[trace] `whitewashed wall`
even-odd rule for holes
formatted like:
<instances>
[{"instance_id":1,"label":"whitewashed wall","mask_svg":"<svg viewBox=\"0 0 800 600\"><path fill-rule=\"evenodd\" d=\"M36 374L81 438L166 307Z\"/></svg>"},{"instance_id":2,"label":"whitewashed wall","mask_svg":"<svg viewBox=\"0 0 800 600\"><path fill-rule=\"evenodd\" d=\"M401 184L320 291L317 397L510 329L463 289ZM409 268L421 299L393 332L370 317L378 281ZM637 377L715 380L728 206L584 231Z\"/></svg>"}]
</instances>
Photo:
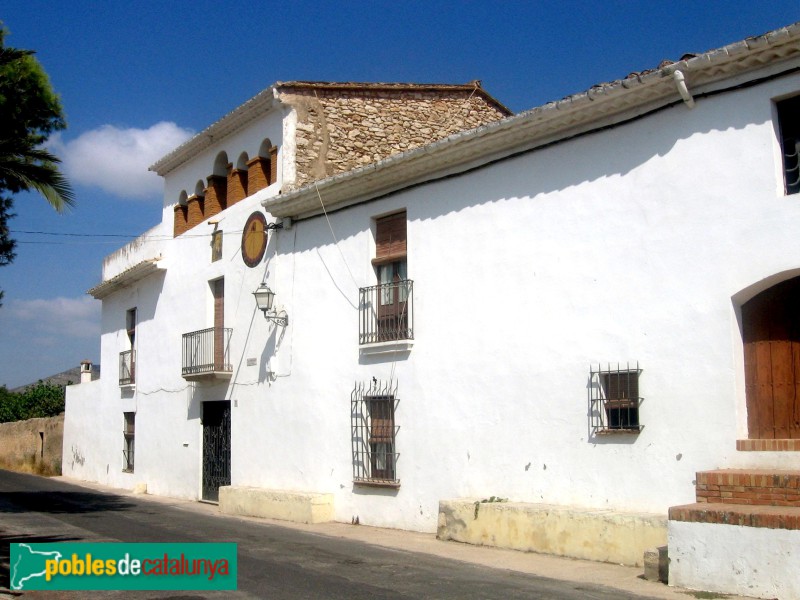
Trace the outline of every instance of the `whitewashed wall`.
<instances>
[{"instance_id":1,"label":"whitewashed wall","mask_svg":"<svg viewBox=\"0 0 800 600\"><path fill-rule=\"evenodd\" d=\"M232 400L233 484L334 493L337 519L433 532L440 498L473 496L665 513L668 506L693 501L696 470L743 466L800 467L800 460L790 453L736 453L735 439L747 436L738 307L768 278L800 269L800 199L782 196L780 160L770 99L800 89L799 76L699 101L692 111L680 105L629 124L330 214L338 249L324 217L311 218L270 236L265 263L252 270L243 265L238 244L245 218L260 205L253 197L223 212L224 260L210 263L210 226L203 224L167 245L164 280L150 278L104 302L103 365L116 363L126 310L135 304L152 317L140 323L138 381L133 399L122 398L114 377L104 369L103 396L95 417L107 427L118 417L120 431L96 441L92 456L121 455L121 411L133 401L137 410L136 475L155 494L198 497L200 465L200 402L221 399ZM415 343L410 353L387 358L359 356L357 287L375 284L373 218L398 209L408 210L408 274L414 281ZM374 378L399 381L397 491L352 486L349 396L355 382ZM591 438L586 411L589 364L638 361L641 368L641 434ZM211 326L210 280L225 276L225 324L233 326L231 382L188 384L180 375L180 334ZM265 275L291 321L285 331L264 321L251 296ZM182 179L208 175L217 148L174 174ZM122 473L102 475L105 459L75 475L127 486ZM168 180L165 205L186 185Z\"/></svg>"},{"instance_id":2,"label":"whitewashed wall","mask_svg":"<svg viewBox=\"0 0 800 600\"><path fill-rule=\"evenodd\" d=\"M798 467L794 454L736 453L735 439L746 436L741 341L733 297L767 277L800 267L800 239L791 225L800 217L800 200L782 196L779 158L770 99L800 87L795 78L698 102L694 111L680 105L640 121L330 215L340 248L335 248L324 217L296 223L294 231L278 233L278 294L292 293L289 311L293 321L276 361L284 371L261 404L242 402L235 418L261 424L262 434L251 438L240 432L259 462L236 461L233 479L242 484L335 492L338 519L359 515L362 523L432 530L440 497L497 495L517 500L660 512L694 498L694 472L702 469L761 465ZM358 358L356 287L373 283L371 218L401 208L408 211L408 273L414 281L415 346L396 363ZM399 493L354 489L351 482L348 397L354 382L393 375L399 380ZM589 438L586 385L590 363L638 361L642 368L641 435Z\"/></svg>"}]
</instances>

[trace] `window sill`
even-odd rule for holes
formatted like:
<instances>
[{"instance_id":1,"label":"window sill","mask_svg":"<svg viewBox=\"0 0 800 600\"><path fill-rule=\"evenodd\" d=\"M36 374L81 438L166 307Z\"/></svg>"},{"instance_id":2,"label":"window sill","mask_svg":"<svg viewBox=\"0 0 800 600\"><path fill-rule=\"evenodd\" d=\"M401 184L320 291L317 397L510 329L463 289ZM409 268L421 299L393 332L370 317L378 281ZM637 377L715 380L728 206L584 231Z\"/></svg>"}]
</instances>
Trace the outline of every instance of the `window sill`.
<instances>
[{"instance_id":1,"label":"window sill","mask_svg":"<svg viewBox=\"0 0 800 600\"><path fill-rule=\"evenodd\" d=\"M122 389L127 390L135 390L137 384L133 383L129 383L131 384L121 384L118 386Z\"/></svg>"},{"instance_id":2,"label":"window sill","mask_svg":"<svg viewBox=\"0 0 800 600\"><path fill-rule=\"evenodd\" d=\"M414 344L414 339L401 340L373 343L361 345L359 349L361 355L374 355L387 354L401 352L409 352Z\"/></svg>"},{"instance_id":3,"label":"window sill","mask_svg":"<svg viewBox=\"0 0 800 600\"><path fill-rule=\"evenodd\" d=\"M133 474L134 472L134 470L132 469L122 469L122 472L128 474Z\"/></svg>"},{"instance_id":4,"label":"window sill","mask_svg":"<svg viewBox=\"0 0 800 600\"><path fill-rule=\"evenodd\" d=\"M399 480L397 481L385 480L386 481L374 480L354 480L353 483L355 486L366 487L372 487L400 489L400 484Z\"/></svg>"},{"instance_id":5,"label":"window sill","mask_svg":"<svg viewBox=\"0 0 800 600\"><path fill-rule=\"evenodd\" d=\"M639 427L610 428L598 429L594 434L604 436L608 435L627 434L632 434L637 435L642 431L643 426L637 426Z\"/></svg>"}]
</instances>

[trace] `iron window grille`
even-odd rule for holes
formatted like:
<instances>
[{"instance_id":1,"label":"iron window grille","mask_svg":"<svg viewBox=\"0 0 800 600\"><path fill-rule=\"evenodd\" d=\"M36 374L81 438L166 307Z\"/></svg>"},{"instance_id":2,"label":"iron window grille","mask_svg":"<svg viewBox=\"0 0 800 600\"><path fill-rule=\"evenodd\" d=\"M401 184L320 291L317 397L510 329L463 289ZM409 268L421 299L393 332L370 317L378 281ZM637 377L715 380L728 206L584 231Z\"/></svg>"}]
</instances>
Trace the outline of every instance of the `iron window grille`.
<instances>
[{"instance_id":1,"label":"iron window grille","mask_svg":"<svg viewBox=\"0 0 800 600\"><path fill-rule=\"evenodd\" d=\"M133 473L134 469L135 441L135 412L124 412L123 449L123 471Z\"/></svg>"},{"instance_id":2,"label":"iron window grille","mask_svg":"<svg viewBox=\"0 0 800 600\"><path fill-rule=\"evenodd\" d=\"M413 280L403 279L373 286L360 288L359 305L359 345L391 341L413 339Z\"/></svg>"},{"instance_id":3,"label":"iron window grille","mask_svg":"<svg viewBox=\"0 0 800 600\"><path fill-rule=\"evenodd\" d=\"M800 95L778 102L776 106L782 145L785 191L788 196L800 192Z\"/></svg>"},{"instance_id":4,"label":"iron window grille","mask_svg":"<svg viewBox=\"0 0 800 600\"><path fill-rule=\"evenodd\" d=\"M397 384L390 381L386 383L374 380L370 384L356 383L351 394L351 426L353 479L355 484L399 487L400 483L396 470L399 454L396 450L396 436L399 429L395 421L395 410L399 401L397 397Z\"/></svg>"},{"instance_id":5,"label":"iron window grille","mask_svg":"<svg viewBox=\"0 0 800 600\"><path fill-rule=\"evenodd\" d=\"M639 379L642 372L637 362L634 368L627 364L623 367L618 364L615 369L609 364L606 368L590 366L589 395L589 410L590 428L593 434L624 433L639 433L642 428L639 417L639 408L642 401L639 390Z\"/></svg>"},{"instance_id":6,"label":"iron window grille","mask_svg":"<svg viewBox=\"0 0 800 600\"><path fill-rule=\"evenodd\" d=\"M230 360L230 350L229 346L233 328L212 327L194 332L183 334L182 353L182 376L219 372L232 372L232 367Z\"/></svg>"},{"instance_id":7,"label":"iron window grille","mask_svg":"<svg viewBox=\"0 0 800 600\"><path fill-rule=\"evenodd\" d=\"M135 384L135 350L130 350L119 353L119 386Z\"/></svg>"}]
</instances>

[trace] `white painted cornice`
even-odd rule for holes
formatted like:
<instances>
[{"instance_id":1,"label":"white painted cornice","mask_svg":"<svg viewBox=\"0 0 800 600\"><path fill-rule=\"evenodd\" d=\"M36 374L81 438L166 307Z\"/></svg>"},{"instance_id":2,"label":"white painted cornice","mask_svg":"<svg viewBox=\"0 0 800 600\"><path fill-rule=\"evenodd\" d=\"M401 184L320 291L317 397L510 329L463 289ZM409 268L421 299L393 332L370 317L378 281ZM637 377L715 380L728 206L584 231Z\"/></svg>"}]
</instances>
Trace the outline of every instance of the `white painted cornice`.
<instances>
[{"instance_id":1,"label":"white painted cornice","mask_svg":"<svg viewBox=\"0 0 800 600\"><path fill-rule=\"evenodd\" d=\"M220 139L246 126L249 122L272 109L275 104L279 103L274 85L258 94L226 115L156 162L148 169L163 177L179 166L195 157L198 153L210 147Z\"/></svg>"},{"instance_id":2,"label":"white painted cornice","mask_svg":"<svg viewBox=\"0 0 800 600\"><path fill-rule=\"evenodd\" d=\"M102 300L117 290L124 288L162 269L156 264L161 260L161 256L149 259L140 262L110 279L103 282L88 290L87 293L91 295L96 299Z\"/></svg>"},{"instance_id":3,"label":"white painted cornice","mask_svg":"<svg viewBox=\"0 0 800 600\"><path fill-rule=\"evenodd\" d=\"M342 174L335 175L262 202L266 210L276 217L307 218L321 213L320 195L328 211L360 203L438 177L460 172L523 151L533 149L620 122L674 103L682 102L681 92L672 75L680 69L689 91L694 94L711 91L722 82L743 83L755 77L778 73L787 68L787 61L800 57L800 23L698 55L687 55L679 61L608 83L596 85L586 91L466 132L458 133L426 146L412 150Z\"/></svg>"}]
</instances>

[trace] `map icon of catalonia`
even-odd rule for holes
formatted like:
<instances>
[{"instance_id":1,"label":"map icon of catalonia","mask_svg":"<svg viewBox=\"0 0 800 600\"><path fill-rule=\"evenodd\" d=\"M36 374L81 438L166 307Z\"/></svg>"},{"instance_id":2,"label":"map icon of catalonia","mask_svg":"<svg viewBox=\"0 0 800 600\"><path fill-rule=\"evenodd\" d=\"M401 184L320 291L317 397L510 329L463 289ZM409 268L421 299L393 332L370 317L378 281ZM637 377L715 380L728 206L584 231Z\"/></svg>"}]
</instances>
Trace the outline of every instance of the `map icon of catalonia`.
<instances>
[{"instance_id":1,"label":"map icon of catalonia","mask_svg":"<svg viewBox=\"0 0 800 600\"><path fill-rule=\"evenodd\" d=\"M47 560L60 560L62 556L58 551L50 551L46 552L33 550L29 544L21 544L12 545L11 552L10 581L11 590L22 590L26 581L40 577L45 578L45 565Z\"/></svg>"}]
</instances>

